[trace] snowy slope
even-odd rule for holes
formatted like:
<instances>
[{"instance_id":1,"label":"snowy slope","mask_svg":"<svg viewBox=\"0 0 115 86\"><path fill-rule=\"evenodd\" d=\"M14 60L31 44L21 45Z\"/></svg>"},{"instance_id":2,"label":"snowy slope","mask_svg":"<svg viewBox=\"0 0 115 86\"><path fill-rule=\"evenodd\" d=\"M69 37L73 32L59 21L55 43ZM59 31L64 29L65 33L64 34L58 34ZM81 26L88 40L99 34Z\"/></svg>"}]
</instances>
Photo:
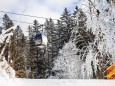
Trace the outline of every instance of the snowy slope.
<instances>
[{"instance_id":1,"label":"snowy slope","mask_svg":"<svg viewBox=\"0 0 115 86\"><path fill-rule=\"evenodd\" d=\"M111 81L110 79L109 81L103 80L81 80L69 79L71 80L67 79L60 80L56 79L51 79L53 80L49 79L45 80L35 79L17 79L11 80L13 79L8 80L5 79L1 80L0 81L0 86L115 86L115 81Z\"/></svg>"}]
</instances>

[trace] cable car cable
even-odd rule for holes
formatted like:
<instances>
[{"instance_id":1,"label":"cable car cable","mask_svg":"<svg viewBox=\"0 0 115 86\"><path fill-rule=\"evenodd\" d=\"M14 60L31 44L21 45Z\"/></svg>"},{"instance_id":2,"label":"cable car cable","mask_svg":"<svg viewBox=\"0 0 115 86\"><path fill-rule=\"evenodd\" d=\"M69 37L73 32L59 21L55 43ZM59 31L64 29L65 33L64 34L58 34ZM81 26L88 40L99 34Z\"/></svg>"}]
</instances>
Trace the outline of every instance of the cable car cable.
<instances>
[{"instance_id":1,"label":"cable car cable","mask_svg":"<svg viewBox=\"0 0 115 86\"><path fill-rule=\"evenodd\" d=\"M5 13L17 15L20 15L28 17L39 18L45 19L49 19L51 18L42 17L38 16L26 15L18 13L9 12L7 11L3 11L1 10L0 12ZM51 19L54 20L60 20L58 19Z\"/></svg>"}]
</instances>

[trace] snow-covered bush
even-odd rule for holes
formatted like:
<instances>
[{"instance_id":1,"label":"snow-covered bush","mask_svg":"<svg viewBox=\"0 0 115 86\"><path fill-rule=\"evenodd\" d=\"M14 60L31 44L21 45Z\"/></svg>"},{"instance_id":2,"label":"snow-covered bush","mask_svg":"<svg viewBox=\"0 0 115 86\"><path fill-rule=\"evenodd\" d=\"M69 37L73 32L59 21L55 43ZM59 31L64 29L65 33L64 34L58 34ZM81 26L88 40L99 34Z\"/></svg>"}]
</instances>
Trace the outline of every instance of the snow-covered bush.
<instances>
[{"instance_id":1,"label":"snow-covered bush","mask_svg":"<svg viewBox=\"0 0 115 86\"><path fill-rule=\"evenodd\" d=\"M1 56L0 59L0 72L4 70L5 70L5 71L10 78L14 78L15 76L15 70L9 65L7 61L6 61L4 56Z\"/></svg>"},{"instance_id":2,"label":"snow-covered bush","mask_svg":"<svg viewBox=\"0 0 115 86\"><path fill-rule=\"evenodd\" d=\"M53 69L54 70L58 70L63 72L56 73L56 76L54 77L59 78L63 78L70 79L81 78L80 75L81 77L80 69L82 61L80 61L80 59L78 55L76 54L78 49L76 48L75 44L71 41L70 41L66 44L65 45L62 50L60 50L58 58L53 62L55 63Z\"/></svg>"}]
</instances>

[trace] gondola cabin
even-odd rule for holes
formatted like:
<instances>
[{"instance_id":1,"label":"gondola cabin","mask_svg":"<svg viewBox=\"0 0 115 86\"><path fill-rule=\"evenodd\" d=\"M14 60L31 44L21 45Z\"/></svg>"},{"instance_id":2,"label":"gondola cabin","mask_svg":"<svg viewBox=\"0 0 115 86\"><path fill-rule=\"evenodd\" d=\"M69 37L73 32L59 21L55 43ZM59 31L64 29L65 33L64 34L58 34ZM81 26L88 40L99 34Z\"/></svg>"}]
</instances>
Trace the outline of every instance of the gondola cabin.
<instances>
[{"instance_id":1,"label":"gondola cabin","mask_svg":"<svg viewBox=\"0 0 115 86\"><path fill-rule=\"evenodd\" d=\"M47 45L47 37L39 32L39 34L38 32L35 36L35 45L40 48L45 48Z\"/></svg>"}]
</instances>

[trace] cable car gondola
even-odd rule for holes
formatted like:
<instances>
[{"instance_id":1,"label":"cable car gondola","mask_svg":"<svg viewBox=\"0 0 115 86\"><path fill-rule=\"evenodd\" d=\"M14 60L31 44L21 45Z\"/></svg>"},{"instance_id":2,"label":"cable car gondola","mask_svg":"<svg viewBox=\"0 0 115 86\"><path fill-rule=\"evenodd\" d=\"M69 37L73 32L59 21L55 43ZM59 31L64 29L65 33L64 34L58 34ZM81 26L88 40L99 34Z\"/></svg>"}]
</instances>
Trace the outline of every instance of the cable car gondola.
<instances>
[{"instance_id":1,"label":"cable car gondola","mask_svg":"<svg viewBox=\"0 0 115 86\"><path fill-rule=\"evenodd\" d=\"M39 31L35 36L35 45L40 48L45 48L47 45L47 37L41 33Z\"/></svg>"}]
</instances>

